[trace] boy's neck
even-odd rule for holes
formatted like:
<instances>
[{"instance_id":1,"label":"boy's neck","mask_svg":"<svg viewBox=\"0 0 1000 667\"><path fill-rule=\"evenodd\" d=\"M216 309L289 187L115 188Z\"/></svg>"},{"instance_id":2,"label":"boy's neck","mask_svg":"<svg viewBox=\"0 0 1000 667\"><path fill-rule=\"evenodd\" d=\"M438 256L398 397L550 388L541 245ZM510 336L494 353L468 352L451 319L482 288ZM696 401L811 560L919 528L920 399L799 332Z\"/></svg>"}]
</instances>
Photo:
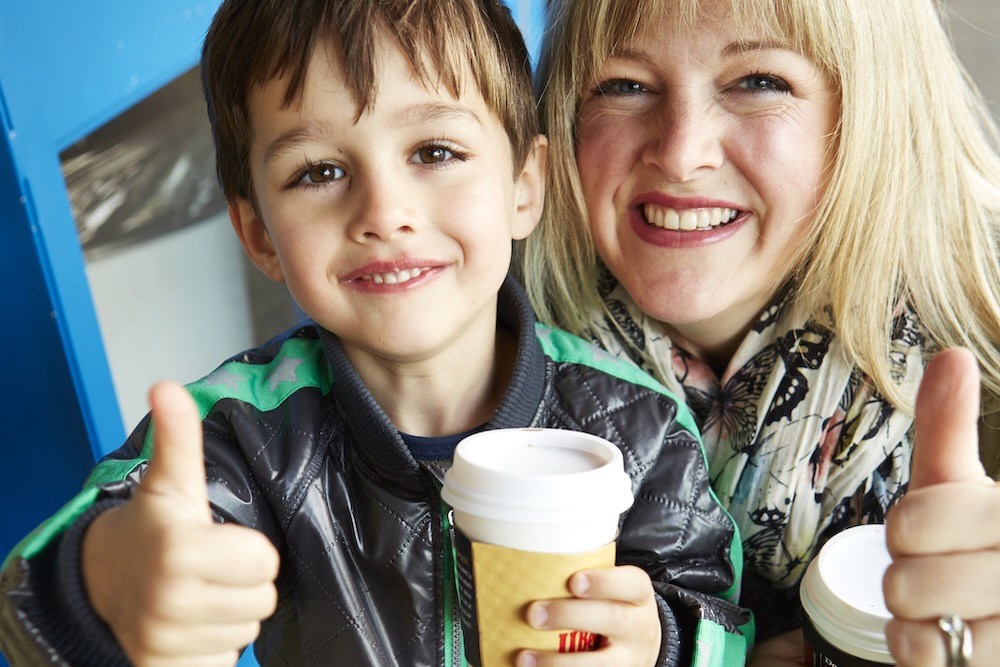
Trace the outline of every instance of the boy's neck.
<instances>
[{"instance_id":1,"label":"boy's neck","mask_svg":"<svg viewBox=\"0 0 1000 667\"><path fill-rule=\"evenodd\" d=\"M397 429L411 435L429 437L452 435L470 430L487 422L495 413L509 384L517 353L516 335L499 325L492 340L471 355L465 350L460 354L445 354L417 362L384 364L380 363L364 364L352 359L364 383Z\"/></svg>"}]
</instances>

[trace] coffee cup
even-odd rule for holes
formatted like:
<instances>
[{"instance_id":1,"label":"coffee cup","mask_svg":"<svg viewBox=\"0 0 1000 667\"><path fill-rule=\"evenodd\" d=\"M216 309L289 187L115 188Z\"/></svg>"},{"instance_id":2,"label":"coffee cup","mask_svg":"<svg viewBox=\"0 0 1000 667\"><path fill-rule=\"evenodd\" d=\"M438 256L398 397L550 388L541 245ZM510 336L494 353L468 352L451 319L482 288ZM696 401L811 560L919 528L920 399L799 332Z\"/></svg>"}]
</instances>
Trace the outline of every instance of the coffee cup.
<instances>
[{"instance_id":1,"label":"coffee cup","mask_svg":"<svg viewBox=\"0 0 1000 667\"><path fill-rule=\"evenodd\" d=\"M526 606L534 600L570 597L568 579L579 570L613 566L620 515L634 502L629 478L624 471L622 455L617 446L597 436L565 429L493 429L469 436L458 445L442 489L442 499L452 508L455 557L466 658L474 667L498 667L512 664L517 650L526 648L565 652L596 649L599 637L571 629L544 631L532 629L525 621Z\"/></svg>"},{"instance_id":2,"label":"coffee cup","mask_svg":"<svg viewBox=\"0 0 1000 667\"><path fill-rule=\"evenodd\" d=\"M837 534L828 541L809 565L801 583L800 595L803 611L803 630L805 637L805 664L814 667L882 667L895 664L885 641L885 626L891 615L884 603L882 580L891 559L886 546L884 524L869 524L852 527Z\"/></svg>"}]
</instances>

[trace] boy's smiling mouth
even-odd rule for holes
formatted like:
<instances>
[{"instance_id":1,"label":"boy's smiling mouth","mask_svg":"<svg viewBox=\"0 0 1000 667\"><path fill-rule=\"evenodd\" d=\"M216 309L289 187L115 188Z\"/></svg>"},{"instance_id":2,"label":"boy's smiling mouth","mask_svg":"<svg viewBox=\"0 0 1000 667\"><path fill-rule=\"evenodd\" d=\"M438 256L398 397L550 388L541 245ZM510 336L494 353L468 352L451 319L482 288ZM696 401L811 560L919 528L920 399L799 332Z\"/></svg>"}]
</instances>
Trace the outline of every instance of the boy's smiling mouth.
<instances>
[{"instance_id":1,"label":"boy's smiling mouth","mask_svg":"<svg viewBox=\"0 0 1000 667\"><path fill-rule=\"evenodd\" d=\"M640 211L646 223L667 230L685 231L706 230L719 227L735 220L741 212L737 209L716 207L705 208L675 209L651 203L646 203L640 207Z\"/></svg>"},{"instance_id":2,"label":"boy's smiling mouth","mask_svg":"<svg viewBox=\"0 0 1000 667\"><path fill-rule=\"evenodd\" d=\"M343 283L352 285L356 288L364 290L395 289L401 289L416 285L433 278L445 266L440 262L425 258L410 258L391 261L378 261L370 262L341 276L339 280Z\"/></svg>"},{"instance_id":3,"label":"boy's smiling mouth","mask_svg":"<svg viewBox=\"0 0 1000 667\"><path fill-rule=\"evenodd\" d=\"M405 283L416 278L425 272L430 270L432 267L417 267L413 268L391 271L386 271L361 275L355 280L366 281L371 281L379 285L384 284L393 285Z\"/></svg>"}]
</instances>

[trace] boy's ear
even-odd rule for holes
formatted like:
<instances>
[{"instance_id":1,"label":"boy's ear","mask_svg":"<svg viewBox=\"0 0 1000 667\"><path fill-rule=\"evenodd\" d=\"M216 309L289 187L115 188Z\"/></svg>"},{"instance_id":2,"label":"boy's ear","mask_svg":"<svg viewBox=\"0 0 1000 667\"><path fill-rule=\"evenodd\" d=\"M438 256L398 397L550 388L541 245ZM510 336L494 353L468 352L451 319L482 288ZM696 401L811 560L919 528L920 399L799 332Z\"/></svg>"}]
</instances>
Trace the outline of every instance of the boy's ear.
<instances>
[{"instance_id":1,"label":"boy's ear","mask_svg":"<svg viewBox=\"0 0 1000 667\"><path fill-rule=\"evenodd\" d=\"M527 237L538 223L542 214L547 173L548 142L546 136L539 134L535 139L520 174L515 178L515 207L512 229L514 241Z\"/></svg>"},{"instance_id":2,"label":"boy's ear","mask_svg":"<svg viewBox=\"0 0 1000 667\"><path fill-rule=\"evenodd\" d=\"M270 238L268 231L251 203L244 199L238 198L228 204L228 211L231 223L247 255L257 268L267 276L277 282L285 282L277 253Z\"/></svg>"}]
</instances>

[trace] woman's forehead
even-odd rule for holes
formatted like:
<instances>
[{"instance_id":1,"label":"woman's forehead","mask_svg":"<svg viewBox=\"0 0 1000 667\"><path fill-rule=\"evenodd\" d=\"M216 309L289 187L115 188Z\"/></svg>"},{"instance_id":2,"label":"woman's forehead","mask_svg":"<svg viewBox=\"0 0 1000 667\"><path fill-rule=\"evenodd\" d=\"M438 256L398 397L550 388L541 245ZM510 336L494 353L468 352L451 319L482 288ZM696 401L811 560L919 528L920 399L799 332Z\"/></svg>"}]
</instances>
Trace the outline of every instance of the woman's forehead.
<instances>
[{"instance_id":1,"label":"woman's forehead","mask_svg":"<svg viewBox=\"0 0 1000 667\"><path fill-rule=\"evenodd\" d=\"M707 22L724 27L725 31L742 40L780 45L812 58L817 37L801 25L785 25L794 21L789 11L779 11L779 7L787 9L788 5L769 0L641 0L630 2L610 0L606 14L611 20L602 27L597 25L592 26L594 55L598 64L605 58L651 40L663 40L672 32L703 32ZM798 14L809 9L798 8Z\"/></svg>"}]
</instances>

